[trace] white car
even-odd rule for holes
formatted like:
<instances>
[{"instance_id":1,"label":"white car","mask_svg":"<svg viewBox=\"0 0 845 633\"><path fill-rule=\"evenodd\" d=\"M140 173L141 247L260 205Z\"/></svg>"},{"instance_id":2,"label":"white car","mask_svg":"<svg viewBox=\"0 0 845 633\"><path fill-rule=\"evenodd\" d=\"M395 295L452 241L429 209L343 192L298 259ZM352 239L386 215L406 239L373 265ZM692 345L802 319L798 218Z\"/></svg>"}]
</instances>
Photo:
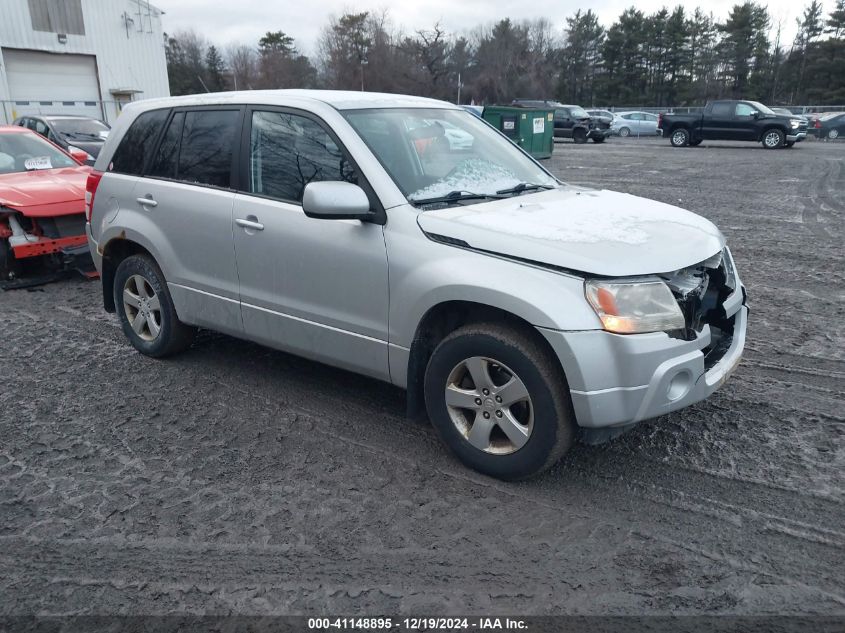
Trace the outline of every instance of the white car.
<instances>
[{"instance_id":1,"label":"white car","mask_svg":"<svg viewBox=\"0 0 845 633\"><path fill-rule=\"evenodd\" d=\"M656 136L658 133L658 124L659 118L657 115L646 112L634 111L636 112L618 112L611 124L611 130L613 134L621 137L636 136Z\"/></svg>"},{"instance_id":2,"label":"white car","mask_svg":"<svg viewBox=\"0 0 845 633\"><path fill-rule=\"evenodd\" d=\"M126 106L87 180L86 207L89 246L102 279L105 310L116 313L128 340L140 353L159 358L188 348L198 327L209 328L382 380L407 390L410 415L426 412L446 445L468 466L505 480L529 477L551 466L570 448L580 428L598 440L644 420L686 407L711 395L737 366L744 347L747 317L745 291L722 233L707 219L670 205L625 194L566 185L492 126L453 104L418 97L352 92L280 90L236 92L139 101ZM144 363L136 370L156 372Z\"/></svg>"}]
</instances>

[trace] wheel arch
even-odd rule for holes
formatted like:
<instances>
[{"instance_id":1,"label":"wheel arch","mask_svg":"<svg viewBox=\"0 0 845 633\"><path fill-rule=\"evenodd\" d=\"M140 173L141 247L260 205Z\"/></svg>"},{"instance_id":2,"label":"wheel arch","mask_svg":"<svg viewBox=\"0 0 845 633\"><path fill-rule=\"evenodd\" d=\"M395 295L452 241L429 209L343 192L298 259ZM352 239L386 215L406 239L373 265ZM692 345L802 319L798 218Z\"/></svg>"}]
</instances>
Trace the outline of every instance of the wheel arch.
<instances>
[{"instance_id":1,"label":"wheel arch","mask_svg":"<svg viewBox=\"0 0 845 633\"><path fill-rule=\"evenodd\" d=\"M140 243L128 238L123 234L110 239L102 249L102 264L101 277L104 309L110 313L114 313L116 309L113 290L115 272L122 261L133 255L145 255L154 261L156 261L152 253Z\"/></svg>"},{"instance_id":2,"label":"wheel arch","mask_svg":"<svg viewBox=\"0 0 845 633\"><path fill-rule=\"evenodd\" d=\"M424 387L424 376L430 358L438 344L449 334L459 328L469 324L486 323L494 323L508 326L520 331L538 343L551 357L553 361L566 377L566 372L550 344L528 320L514 313L488 304L473 301L458 299L443 301L429 308L418 324L408 356L406 385L407 395L407 416L413 419L424 419L426 415Z\"/></svg>"},{"instance_id":3,"label":"wheel arch","mask_svg":"<svg viewBox=\"0 0 845 633\"><path fill-rule=\"evenodd\" d=\"M759 135L758 134L757 142L761 142L767 133L772 130L776 130L780 132L784 135L784 139L787 135L788 131L783 124L773 123L767 125L763 127Z\"/></svg>"}]
</instances>

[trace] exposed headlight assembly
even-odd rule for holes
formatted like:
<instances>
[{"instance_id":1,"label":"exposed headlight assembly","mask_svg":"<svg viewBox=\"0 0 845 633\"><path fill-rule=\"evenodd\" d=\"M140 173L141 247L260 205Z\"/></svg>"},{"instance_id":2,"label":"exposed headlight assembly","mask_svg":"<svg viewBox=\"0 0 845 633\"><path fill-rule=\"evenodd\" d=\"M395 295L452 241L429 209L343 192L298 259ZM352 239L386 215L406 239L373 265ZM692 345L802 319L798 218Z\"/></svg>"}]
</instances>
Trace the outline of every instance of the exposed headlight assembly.
<instances>
[{"instance_id":1,"label":"exposed headlight assembly","mask_svg":"<svg viewBox=\"0 0 845 633\"><path fill-rule=\"evenodd\" d=\"M685 329L685 319L677 302L671 291L663 281L618 281L588 280L585 285L586 298L601 320L605 330L616 333L627 334Z\"/></svg>"}]
</instances>

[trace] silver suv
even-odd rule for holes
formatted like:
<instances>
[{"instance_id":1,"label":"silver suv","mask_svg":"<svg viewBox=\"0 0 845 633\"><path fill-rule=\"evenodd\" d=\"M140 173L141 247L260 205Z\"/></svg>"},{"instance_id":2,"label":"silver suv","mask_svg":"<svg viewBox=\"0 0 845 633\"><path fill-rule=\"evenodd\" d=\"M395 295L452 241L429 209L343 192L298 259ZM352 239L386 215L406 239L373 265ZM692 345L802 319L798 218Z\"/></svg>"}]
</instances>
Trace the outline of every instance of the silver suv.
<instances>
[{"instance_id":1,"label":"silver suv","mask_svg":"<svg viewBox=\"0 0 845 633\"><path fill-rule=\"evenodd\" d=\"M291 90L218 94L145 101L127 106L110 135L89 178L86 195L90 248L102 279L105 309L118 315L130 344L147 356L162 357L188 348L198 327L209 328L380 379L407 389L410 416L426 412L445 443L468 466L504 480L528 477L548 468L570 447L579 429L595 441L633 424L698 402L716 390L740 361L746 330L745 292L722 234L707 219L668 205L623 194L565 185L486 122L450 104L428 99L381 94Z\"/></svg>"}]
</instances>

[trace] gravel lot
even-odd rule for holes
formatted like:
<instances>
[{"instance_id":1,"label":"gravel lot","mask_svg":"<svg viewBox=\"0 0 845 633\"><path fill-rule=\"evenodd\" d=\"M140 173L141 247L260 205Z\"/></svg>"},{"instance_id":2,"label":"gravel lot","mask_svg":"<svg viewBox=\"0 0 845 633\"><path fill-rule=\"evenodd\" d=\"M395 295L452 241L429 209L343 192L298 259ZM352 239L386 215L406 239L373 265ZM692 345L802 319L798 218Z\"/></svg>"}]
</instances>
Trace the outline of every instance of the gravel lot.
<instances>
[{"instance_id":1,"label":"gravel lot","mask_svg":"<svg viewBox=\"0 0 845 633\"><path fill-rule=\"evenodd\" d=\"M665 140L612 139L604 145L559 143L549 166L568 182L620 190L683 206L714 220L727 236L750 294L751 316L747 353L737 372L713 398L692 408L641 424L634 431L602 447L577 446L554 470L534 481L509 485L469 472L444 451L430 426L404 419L404 392L381 383L217 334L204 333L188 353L168 361L153 361L132 352L113 317L102 311L99 284L75 280L0 296L0 614L227 613L548 614L552 613L845 614L845 406L845 144L807 142L787 151L766 151L756 144L711 143L696 149L672 149Z\"/></svg>"}]
</instances>

